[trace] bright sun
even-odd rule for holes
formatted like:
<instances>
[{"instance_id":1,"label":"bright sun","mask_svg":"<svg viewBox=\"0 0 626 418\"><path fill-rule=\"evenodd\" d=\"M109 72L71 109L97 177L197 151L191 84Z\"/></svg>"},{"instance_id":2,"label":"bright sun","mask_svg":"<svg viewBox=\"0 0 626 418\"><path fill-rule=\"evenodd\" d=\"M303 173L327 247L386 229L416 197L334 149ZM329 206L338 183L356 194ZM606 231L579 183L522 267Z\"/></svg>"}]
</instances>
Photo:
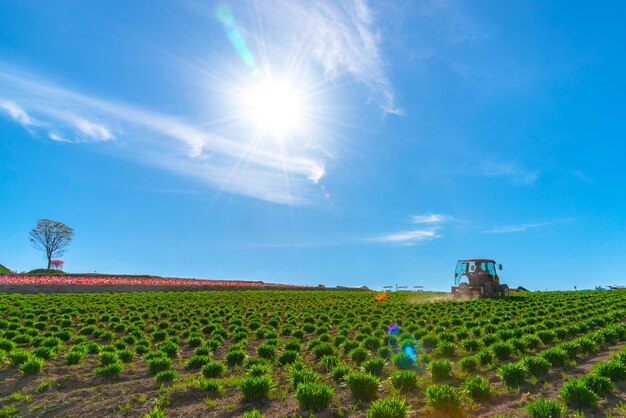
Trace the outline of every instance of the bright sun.
<instances>
[{"instance_id":1,"label":"bright sun","mask_svg":"<svg viewBox=\"0 0 626 418\"><path fill-rule=\"evenodd\" d=\"M304 117L304 105L302 95L294 88L287 84L280 84L269 81L253 89L246 96L246 113L248 118L252 120L258 130L263 134L269 134L281 139L288 133L301 128Z\"/></svg>"}]
</instances>

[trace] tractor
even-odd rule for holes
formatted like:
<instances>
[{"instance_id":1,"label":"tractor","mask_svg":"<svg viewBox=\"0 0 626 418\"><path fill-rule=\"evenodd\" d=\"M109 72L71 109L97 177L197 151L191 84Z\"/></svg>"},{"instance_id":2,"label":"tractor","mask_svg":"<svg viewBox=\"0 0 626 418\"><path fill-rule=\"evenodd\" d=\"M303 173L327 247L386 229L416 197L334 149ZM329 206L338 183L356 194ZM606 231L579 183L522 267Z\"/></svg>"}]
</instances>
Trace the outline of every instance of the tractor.
<instances>
[{"instance_id":1,"label":"tractor","mask_svg":"<svg viewBox=\"0 0 626 418\"><path fill-rule=\"evenodd\" d=\"M457 261L455 272L455 282L451 289L453 297L471 297L476 296L480 298L500 296L505 297L509 297L509 287L505 284L500 284L500 280L496 270L496 265L498 270L502 270L502 264L496 264L495 260L483 259L468 259Z\"/></svg>"}]
</instances>

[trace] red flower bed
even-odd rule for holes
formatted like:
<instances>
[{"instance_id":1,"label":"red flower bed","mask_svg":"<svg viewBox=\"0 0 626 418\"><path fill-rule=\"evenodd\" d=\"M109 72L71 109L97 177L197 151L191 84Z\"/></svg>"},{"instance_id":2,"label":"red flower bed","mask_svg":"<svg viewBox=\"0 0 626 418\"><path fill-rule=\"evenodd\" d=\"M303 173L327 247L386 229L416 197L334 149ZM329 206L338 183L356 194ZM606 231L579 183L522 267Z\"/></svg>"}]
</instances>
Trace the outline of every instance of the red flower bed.
<instances>
[{"instance_id":1,"label":"red flower bed","mask_svg":"<svg viewBox=\"0 0 626 418\"><path fill-rule=\"evenodd\" d=\"M233 287L264 287L287 288L296 288L304 286L246 281L222 280L208 280L188 278L163 278L141 277L94 276L65 276L61 275L41 276L15 275L4 275L0 277L0 284L25 284L84 285L158 285L185 286Z\"/></svg>"}]
</instances>

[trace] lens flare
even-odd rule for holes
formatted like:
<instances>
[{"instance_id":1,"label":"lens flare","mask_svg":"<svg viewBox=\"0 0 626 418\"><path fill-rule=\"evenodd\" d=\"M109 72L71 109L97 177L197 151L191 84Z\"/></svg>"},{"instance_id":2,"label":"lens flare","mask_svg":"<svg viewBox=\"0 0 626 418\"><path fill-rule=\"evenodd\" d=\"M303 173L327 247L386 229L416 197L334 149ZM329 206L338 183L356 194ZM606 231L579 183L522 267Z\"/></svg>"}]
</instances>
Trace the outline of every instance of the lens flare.
<instances>
[{"instance_id":1,"label":"lens flare","mask_svg":"<svg viewBox=\"0 0 626 418\"><path fill-rule=\"evenodd\" d=\"M235 16L233 11L227 4L220 4L216 10L216 18L222 25L226 32L227 37L229 41L234 48L240 58L243 62L252 72L254 74L258 72L254 57L237 26Z\"/></svg>"},{"instance_id":2,"label":"lens flare","mask_svg":"<svg viewBox=\"0 0 626 418\"><path fill-rule=\"evenodd\" d=\"M387 333L393 336L395 336L399 334L400 330L398 325L397 324L393 324L389 326L387 330Z\"/></svg>"},{"instance_id":3,"label":"lens flare","mask_svg":"<svg viewBox=\"0 0 626 418\"><path fill-rule=\"evenodd\" d=\"M408 345L403 348L404 352L410 357L412 361L415 361L416 359L416 355L414 347L410 346L412 345Z\"/></svg>"}]
</instances>

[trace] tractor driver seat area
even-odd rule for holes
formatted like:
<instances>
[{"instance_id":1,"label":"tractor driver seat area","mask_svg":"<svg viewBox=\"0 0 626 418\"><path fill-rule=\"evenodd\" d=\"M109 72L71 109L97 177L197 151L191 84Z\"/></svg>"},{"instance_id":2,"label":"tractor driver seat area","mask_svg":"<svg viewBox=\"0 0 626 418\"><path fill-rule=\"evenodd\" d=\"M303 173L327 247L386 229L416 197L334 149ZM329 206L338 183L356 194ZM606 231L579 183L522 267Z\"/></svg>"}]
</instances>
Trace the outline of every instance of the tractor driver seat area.
<instances>
[{"instance_id":1,"label":"tractor driver seat area","mask_svg":"<svg viewBox=\"0 0 626 418\"><path fill-rule=\"evenodd\" d=\"M467 275L469 284L471 286L478 286L479 284L479 279L477 275L472 272Z\"/></svg>"},{"instance_id":2,"label":"tractor driver seat area","mask_svg":"<svg viewBox=\"0 0 626 418\"><path fill-rule=\"evenodd\" d=\"M478 269L477 268L478 264L471 266L467 265L469 270L467 274L468 279L470 287L471 286L481 286L485 281L483 275L485 272L482 268Z\"/></svg>"}]
</instances>

